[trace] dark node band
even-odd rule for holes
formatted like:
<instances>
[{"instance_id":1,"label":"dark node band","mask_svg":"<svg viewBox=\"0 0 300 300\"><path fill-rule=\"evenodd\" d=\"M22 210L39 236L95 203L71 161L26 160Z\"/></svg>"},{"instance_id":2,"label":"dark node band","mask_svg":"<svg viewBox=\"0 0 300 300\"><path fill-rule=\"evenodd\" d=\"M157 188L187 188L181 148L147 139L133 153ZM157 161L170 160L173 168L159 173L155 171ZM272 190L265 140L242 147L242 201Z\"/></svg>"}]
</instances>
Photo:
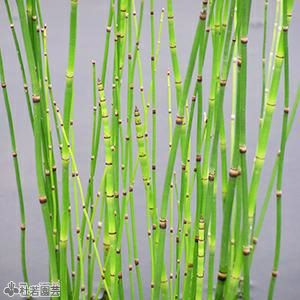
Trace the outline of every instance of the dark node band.
<instances>
[{"instance_id":1,"label":"dark node band","mask_svg":"<svg viewBox=\"0 0 300 300\"><path fill-rule=\"evenodd\" d=\"M226 80L220 80L220 86L225 87L227 82Z\"/></svg>"},{"instance_id":2,"label":"dark node band","mask_svg":"<svg viewBox=\"0 0 300 300\"><path fill-rule=\"evenodd\" d=\"M248 38L246 37L241 37L240 41L241 41L242 44L247 44L248 42Z\"/></svg>"},{"instance_id":3,"label":"dark node band","mask_svg":"<svg viewBox=\"0 0 300 300\"><path fill-rule=\"evenodd\" d=\"M39 199L40 204L45 204L47 201L47 197L45 196L40 196Z\"/></svg>"},{"instance_id":4,"label":"dark node band","mask_svg":"<svg viewBox=\"0 0 300 300\"><path fill-rule=\"evenodd\" d=\"M33 103L39 103L40 101L40 96L38 95L33 95L32 98Z\"/></svg>"},{"instance_id":5,"label":"dark node band","mask_svg":"<svg viewBox=\"0 0 300 300\"><path fill-rule=\"evenodd\" d=\"M239 148L240 153L243 154L247 152L247 149L245 145L241 145Z\"/></svg>"},{"instance_id":6,"label":"dark node band","mask_svg":"<svg viewBox=\"0 0 300 300\"><path fill-rule=\"evenodd\" d=\"M184 117L180 116L177 116L176 119L176 124L178 125L182 125L183 123Z\"/></svg>"},{"instance_id":7,"label":"dark node band","mask_svg":"<svg viewBox=\"0 0 300 300\"><path fill-rule=\"evenodd\" d=\"M249 247L244 247L243 250L243 255L246 256L250 255L250 251L251 252Z\"/></svg>"},{"instance_id":8,"label":"dark node band","mask_svg":"<svg viewBox=\"0 0 300 300\"><path fill-rule=\"evenodd\" d=\"M197 154L196 157L196 162L201 162L202 158L201 155Z\"/></svg>"},{"instance_id":9,"label":"dark node band","mask_svg":"<svg viewBox=\"0 0 300 300\"><path fill-rule=\"evenodd\" d=\"M167 220L165 219L160 219L159 223L159 227L162 229L166 229L167 227Z\"/></svg>"},{"instance_id":10,"label":"dark node band","mask_svg":"<svg viewBox=\"0 0 300 300\"><path fill-rule=\"evenodd\" d=\"M234 178L235 177L239 176L240 175L240 171L237 169L231 168L229 172L229 176Z\"/></svg>"},{"instance_id":11,"label":"dark node band","mask_svg":"<svg viewBox=\"0 0 300 300\"><path fill-rule=\"evenodd\" d=\"M282 29L284 32L288 32L288 26L283 26Z\"/></svg>"},{"instance_id":12,"label":"dark node band","mask_svg":"<svg viewBox=\"0 0 300 300\"><path fill-rule=\"evenodd\" d=\"M206 11L202 11L200 15L200 20L205 21L207 16Z\"/></svg>"},{"instance_id":13,"label":"dark node band","mask_svg":"<svg viewBox=\"0 0 300 300\"><path fill-rule=\"evenodd\" d=\"M221 281L225 281L227 278L227 273L219 272L218 275L218 280Z\"/></svg>"},{"instance_id":14,"label":"dark node band","mask_svg":"<svg viewBox=\"0 0 300 300\"><path fill-rule=\"evenodd\" d=\"M271 274L272 274L272 277L276 278L278 275L278 271L273 270Z\"/></svg>"},{"instance_id":15,"label":"dark node band","mask_svg":"<svg viewBox=\"0 0 300 300\"><path fill-rule=\"evenodd\" d=\"M210 180L208 181L214 181L215 175L213 173L209 173L208 179Z\"/></svg>"}]
</instances>

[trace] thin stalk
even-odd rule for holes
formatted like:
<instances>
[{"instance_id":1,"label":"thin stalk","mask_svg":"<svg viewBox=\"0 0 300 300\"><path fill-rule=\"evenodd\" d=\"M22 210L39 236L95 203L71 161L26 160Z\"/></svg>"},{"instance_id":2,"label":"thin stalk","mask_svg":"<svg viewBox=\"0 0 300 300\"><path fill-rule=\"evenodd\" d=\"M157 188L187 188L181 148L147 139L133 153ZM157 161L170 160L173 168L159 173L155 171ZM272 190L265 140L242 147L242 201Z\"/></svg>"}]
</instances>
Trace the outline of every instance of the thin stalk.
<instances>
[{"instance_id":1,"label":"thin stalk","mask_svg":"<svg viewBox=\"0 0 300 300\"><path fill-rule=\"evenodd\" d=\"M10 6L8 0L5 0L5 5L11 30L13 37L14 42L17 53L18 58L21 70L22 77L24 85L24 92L25 94L27 107L31 124L33 130L33 117L32 106L30 102L30 98L28 88L27 80L24 65L19 43L15 29L15 27L12 16Z\"/></svg>"},{"instance_id":2,"label":"thin stalk","mask_svg":"<svg viewBox=\"0 0 300 300\"><path fill-rule=\"evenodd\" d=\"M16 0L20 20L27 59L28 66L32 85L32 96L34 112L34 135L35 147L36 169L36 173L38 186L39 198L43 215L47 239L50 264L50 277L52 281L57 282L58 280L57 264L56 259L55 250L52 233L53 232L50 217L49 209L47 201L44 179L43 165L41 149L42 149L41 122L41 100L39 83L35 67L36 65L31 41L30 32L26 20L25 9L23 1Z\"/></svg>"},{"instance_id":3,"label":"thin stalk","mask_svg":"<svg viewBox=\"0 0 300 300\"><path fill-rule=\"evenodd\" d=\"M283 51L284 55L284 107L282 123L280 151L278 161L278 167L276 187L276 234L275 251L273 265L273 269L271 274L271 278L269 286L268 297L269 300L273 299L274 290L275 290L276 279L278 274L278 270L280 257L281 244L281 240L282 208L282 191L283 173L284 159L287 137L289 105L289 62L288 39L288 29L287 4L288 0L283 0L282 9L282 29L284 49Z\"/></svg>"},{"instance_id":4,"label":"thin stalk","mask_svg":"<svg viewBox=\"0 0 300 300\"><path fill-rule=\"evenodd\" d=\"M9 127L12 152L16 181L19 199L20 215L21 224L20 227L21 255L21 260L23 276L25 283L29 284L27 269L26 248L26 218L24 201L22 184L20 172L19 163L17 155L17 149L15 135L13 120L7 88L2 57L1 48L0 51L0 78L1 84L4 100L7 118Z\"/></svg>"},{"instance_id":5,"label":"thin stalk","mask_svg":"<svg viewBox=\"0 0 300 300\"><path fill-rule=\"evenodd\" d=\"M69 216L68 211L70 204L69 179L69 170L70 158L68 148L70 147L65 138L62 142L62 202L61 217L60 240L60 268L61 294L61 299L67 299L68 295L68 286L67 281L68 273L67 250L69 223ZM69 140L69 134L72 104L74 100L74 77L75 57L76 45L77 23L77 16L78 0L71 0L70 3L71 7L70 14L70 22L69 49L68 64L66 73L66 77L64 101L64 109L63 122L67 140Z\"/></svg>"}]
</instances>

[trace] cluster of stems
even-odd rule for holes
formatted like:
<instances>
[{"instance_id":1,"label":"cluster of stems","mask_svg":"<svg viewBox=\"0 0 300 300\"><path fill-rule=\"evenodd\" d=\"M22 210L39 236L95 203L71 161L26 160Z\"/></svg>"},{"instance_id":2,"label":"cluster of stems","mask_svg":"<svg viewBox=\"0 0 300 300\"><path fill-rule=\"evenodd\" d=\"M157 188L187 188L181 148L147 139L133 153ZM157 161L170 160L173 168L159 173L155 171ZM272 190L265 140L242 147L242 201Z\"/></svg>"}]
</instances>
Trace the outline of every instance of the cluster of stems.
<instances>
[{"instance_id":1,"label":"cluster of stems","mask_svg":"<svg viewBox=\"0 0 300 300\"><path fill-rule=\"evenodd\" d=\"M300 100L300 89L290 110L288 29L291 21L294 0L277 0L274 24L268 57L268 31L269 15L268 0L264 1L262 44L262 80L254 82L261 90L260 113L257 118L258 132L253 167L249 170L247 151L247 113L249 98L247 87L252 77L248 72L248 33L250 28L252 0L199 0L199 14L190 16L198 21L192 30L192 43L186 52L188 63L185 69L180 62L177 47L173 1L166 0L166 19L164 9L156 16L160 3L150 0L147 20L143 0L110 0L108 5L107 26L103 40L104 50L99 75L96 61L91 63L92 120L88 183L83 185L76 161L73 113L78 101L74 92L77 31L77 16L82 4L75 0L70 0L69 50L62 113L54 96L47 50L47 27L43 22L40 0L15 0L22 35L18 36L13 20L10 1L4 0L5 6L24 85L24 94L33 136L38 198L42 212L48 248L45 258L49 260L49 282L60 282L60 299L187 299L235 299L239 296L246 300L251 299L250 276L254 253L275 186L276 211L274 259L267 299L273 299L280 258L284 156L287 142ZM13 118L2 56L0 51L0 77L10 133L13 160L20 206L21 232L21 258L24 281L30 283L27 259L26 218L21 176L18 160ZM283 111L279 149L270 178L265 199L260 194L262 175L276 106ZM168 125L168 159L166 165L157 167L157 148L163 141L157 142L158 120ZM170 65L163 85L156 80L162 42L170 48ZM143 28L149 24L150 58L144 59L140 51ZM139 238L147 240L149 248L149 257L139 252L138 243ZM137 237L137 226L141 218L145 218L147 229L143 237ZM144 282L141 266L148 259L151 282ZM144 200L146 211L136 213L136 203ZM146 87L143 76L147 66L151 81ZM157 91L165 86L166 98L159 100ZM164 174L164 180L161 190L157 177L158 170ZM134 193L136 184L144 188L144 196ZM168 31L168 41L161 41L163 28ZM232 107L231 116L226 116L225 105ZM220 246L219 259L215 257L217 240ZM161 101L165 101L168 111L161 111ZM283 100L278 94L283 80ZM227 88L228 82L232 83L231 96ZM257 203L263 201L261 210L257 211ZM157 115L168 116L157 120ZM216 234L220 224L220 237ZM250 46L257 47L255 40Z\"/></svg>"}]
</instances>

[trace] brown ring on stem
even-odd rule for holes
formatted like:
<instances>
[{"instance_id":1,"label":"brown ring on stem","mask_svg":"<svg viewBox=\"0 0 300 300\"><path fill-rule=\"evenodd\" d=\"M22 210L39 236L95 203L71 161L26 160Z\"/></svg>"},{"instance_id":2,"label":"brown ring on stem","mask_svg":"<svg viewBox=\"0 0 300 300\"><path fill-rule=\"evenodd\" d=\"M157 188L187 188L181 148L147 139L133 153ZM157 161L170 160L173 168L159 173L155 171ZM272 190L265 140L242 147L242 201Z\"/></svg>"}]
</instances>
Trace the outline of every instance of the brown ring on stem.
<instances>
[{"instance_id":1,"label":"brown ring on stem","mask_svg":"<svg viewBox=\"0 0 300 300\"><path fill-rule=\"evenodd\" d=\"M40 96L38 95L33 95L32 98L33 103L39 103L40 101Z\"/></svg>"},{"instance_id":2,"label":"brown ring on stem","mask_svg":"<svg viewBox=\"0 0 300 300\"><path fill-rule=\"evenodd\" d=\"M165 219L160 219L159 223L159 227L164 230L167 228L167 220Z\"/></svg>"},{"instance_id":3,"label":"brown ring on stem","mask_svg":"<svg viewBox=\"0 0 300 300\"><path fill-rule=\"evenodd\" d=\"M275 57L279 59L284 59L284 55L276 54Z\"/></svg>"},{"instance_id":4,"label":"brown ring on stem","mask_svg":"<svg viewBox=\"0 0 300 300\"><path fill-rule=\"evenodd\" d=\"M225 273L220 271L219 270L218 275L217 277L219 281L225 281L227 278L227 273Z\"/></svg>"},{"instance_id":5,"label":"brown ring on stem","mask_svg":"<svg viewBox=\"0 0 300 300\"><path fill-rule=\"evenodd\" d=\"M264 157L261 157L257 155L256 154L255 159L262 160L264 160Z\"/></svg>"},{"instance_id":6,"label":"brown ring on stem","mask_svg":"<svg viewBox=\"0 0 300 300\"><path fill-rule=\"evenodd\" d=\"M207 16L206 10L203 10L200 14L200 20L205 21Z\"/></svg>"},{"instance_id":7,"label":"brown ring on stem","mask_svg":"<svg viewBox=\"0 0 300 300\"><path fill-rule=\"evenodd\" d=\"M221 79L220 82L220 86L225 87L226 86L227 80L225 79Z\"/></svg>"},{"instance_id":8,"label":"brown ring on stem","mask_svg":"<svg viewBox=\"0 0 300 300\"><path fill-rule=\"evenodd\" d=\"M229 175L229 176L234 178L235 177L236 177L240 175L240 171L239 170L234 168L230 168Z\"/></svg>"},{"instance_id":9,"label":"brown ring on stem","mask_svg":"<svg viewBox=\"0 0 300 300\"><path fill-rule=\"evenodd\" d=\"M45 196L40 196L39 199L40 204L45 204L47 201L47 197Z\"/></svg>"},{"instance_id":10,"label":"brown ring on stem","mask_svg":"<svg viewBox=\"0 0 300 300\"><path fill-rule=\"evenodd\" d=\"M236 63L237 61L237 66L240 67L241 67L242 63L242 61L240 57L238 57Z\"/></svg>"},{"instance_id":11,"label":"brown ring on stem","mask_svg":"<svg viewBox=\"0 0 300 300\"><path fill-rule=\"evenodd\" d=\"M247 151L246 145L240 145L239 150L241 154L245 154Z\"/></svg>"},{"instance_id":12,"label":"brown ring on stem","mask_svg":"<svg viewBox=\"0 0 300 300\"><path fill-rule=\"evenodd\" d=\"M272 274L272 277L276 278L278 275L278 271L273 270L271 274Z\"/></svg>"},{"instance_id":13,"label":"brown ring on stem","mask_svg":"<svg viewBox=\"0 0 300 300\"><path fill-rule=\"evenodd\" d=\"M201 162L202 158L200 154L197 154L196 157L196 162Z\"/></svg>"},{"instance_id":14,"label":"brown ring on stem","mask_svg":"<svg viewBox=\"0 0 300 300\"><path fill-rule=\"evenodd\" d=\"M247 247L243 247L243 254L244 256L248 256L250 253L251 252L249 247L245 246Z\"/></svg>"},{"instance_id":15,"label":"brown ring on stem","mask_svg":"<svg viewBox=\"0 0 300 300\"><path fill-rule=\"evenodd\" d=\"M183 123L184 117L180 116L177 115L176 118L176 124L178 125L182 125Z\"/></svg>"},{"instance_id":16,"label":"brown ring on stem","mask_svg":"<svg viewBox=\"0 0 300 300\"><path fill-rule=\"evenodd\" d=\"M241 37L241 39L240 40L242 44L247 44L248 42L248 37Z\"/></svg>"},{"instance_id":17,"label":"brown ring on stem","mask_svg":"<svg viewBox=\"0 0 300 300\"><path fill-rule=\"evenodd\" d=\"M210 182L214 181L215 177L216 176L212 173L209 173L209 175L208 177L209 181L212 181Z\"/></svg>"}]
</instances>

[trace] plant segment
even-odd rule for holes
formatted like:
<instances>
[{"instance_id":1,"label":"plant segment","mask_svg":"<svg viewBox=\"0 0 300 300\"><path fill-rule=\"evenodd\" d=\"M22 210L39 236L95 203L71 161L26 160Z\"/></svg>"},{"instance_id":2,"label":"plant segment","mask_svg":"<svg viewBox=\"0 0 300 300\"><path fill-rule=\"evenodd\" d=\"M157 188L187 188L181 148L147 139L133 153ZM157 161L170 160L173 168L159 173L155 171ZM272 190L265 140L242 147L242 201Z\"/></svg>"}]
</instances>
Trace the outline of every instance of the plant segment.
<instances>
[{"instance_id":1,"label":"plant segment","mask_svg":"<svg viewBox=\"0 0 300 300\"><path fill-rule=\"evenodd\" d=\"M300 100L299 92L290 113L289 104L290 92L288 32L294 0L277 0L270 52L268 56L268 24L270 23L268 1L264 1L262 55L262 82L253 82L263 90L257 119L258 137L255 145L247 145L248 123L246 117L250 105L255 105L247 92L252 76L248 71L248 49L253 46L248 36L250 29L252 0L203 0L192 36L192 45L183 45L190 50L185 67L181 61L181 40L176 32L176 4L171 0L166 1L167 22L164 22L164 10L157 1L140 1L138 12L134 0L110 0L107 4L108 11L105 31L103 35L103 56L100 64L92 61L91 84L92 89L91 140L88 164L88 180L84 191L77 164L74 113L78 103L74 90L75 58L77 34L77 14L79 3L75 0L70 1L69 51L62 114L54 97L47 47L49 29L42 21L43 8L38 0L16 1L23 39L19 40L14 25L9 1L4 0L20 67L29 119L32 125L35 147L36 177L48 245L49 269L49 281L61 281L61 299L97 299L101 296L110 299L214 299L236 299L239 294L245 299L251 299L250 275L257 239L261 231L273 188L276 182L276 240L273 266L268 298L273 299L280 258L284 153ZM257 208L265 158L267 153L275 107L281 100L279 96L282 69L284 85L283 114L279 153L276 158L265 199L259 215ZM21 252L24 280L28 281L26 261L25 228L25 211L12 117L1 55L0 56L0 74L9 126L21 212ZM168 129L167 162L158 166L160 150L165 140L157 141L164 121ZM169 48L167 80L159 80L160 49L165 46ZM256 146L253 169L249 174L247 149ZM140 239L148 239L149 258L139 251ZM149 263L149 282L143 282L143 264ZM144 217L146 230L142 238L136 233ZM168 118L159 118L164 103L168 108ZM232 117L228 116L228 98L232 99ZM144 60L146 44L149 49L150 59ZM159 183L160 174L165 175L162 189ZM143 200L145 212L136 211ZM219 241L220 257L216 257L216 245ZM57 169L62 171L62 182L58 180ZM166 91L166 102L161 97L161 89ZM215 275L215 261L219 261L219 270ZM163 40L164 29L168 35L168 42ZM150 29L147 37L144 27L148 24ZM144 9L149 13L149 18L144 18ZM149 73L149 82L146 81L145 70ZM140 184L145 193L138 194ZM161 10L160 18L156 18L156 12ZM134 91L138 80L139 92ZM125 285L128 274L129 287Z\"/></svg>"}]
</instances>

